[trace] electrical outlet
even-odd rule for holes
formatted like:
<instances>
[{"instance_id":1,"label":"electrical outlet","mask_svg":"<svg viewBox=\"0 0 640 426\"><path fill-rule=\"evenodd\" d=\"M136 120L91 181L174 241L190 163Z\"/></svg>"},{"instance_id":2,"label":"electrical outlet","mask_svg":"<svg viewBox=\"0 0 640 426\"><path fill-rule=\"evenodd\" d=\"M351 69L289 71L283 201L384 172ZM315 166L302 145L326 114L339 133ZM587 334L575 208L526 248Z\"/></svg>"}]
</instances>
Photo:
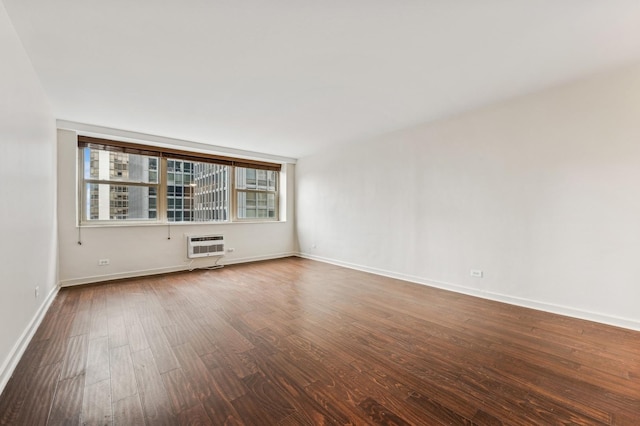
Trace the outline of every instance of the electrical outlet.
<instances>
[{"instance_id":1,"label":"electrical outlet","mask_svg":"<svg viewBox=\"0 0 640 426\"><path fill-rule=\"evenodd\" d=\"M37 299L39 296L39 286L36 286L35 289L35 298Z\"/></svg>"},{"instance_id":2,"label":"electrical outlet","mask_svg":"<svg viewBox=\"0 0 640 426\"><path fill-rule=\"evenodd\" d=\"M101 266L105 266L110 264L110 260L108 259L99 259L98 261L98 265Z\"/></svg>"},{"instance_id":3,"label":"electrical outlet","mask_svg":"<svg viewBox=\"0 0 640 426\"><path fill-rule=\"evenodd\" d=\"M235 251L235 248L228 248L227 251L228 252L230 253Z\"/></svg>"},{"instance_id":4,"label":"electrical outlet","mask_svg":"<svg viewBox=\"0 0 640 426\"><path fill-rule=\"evenodd\" d=\"M474 269L470 270L470 276L473 277L478 278L482 278L483 276L483 271L481 270L477 270Z\"/></svg>"}]
</instances>

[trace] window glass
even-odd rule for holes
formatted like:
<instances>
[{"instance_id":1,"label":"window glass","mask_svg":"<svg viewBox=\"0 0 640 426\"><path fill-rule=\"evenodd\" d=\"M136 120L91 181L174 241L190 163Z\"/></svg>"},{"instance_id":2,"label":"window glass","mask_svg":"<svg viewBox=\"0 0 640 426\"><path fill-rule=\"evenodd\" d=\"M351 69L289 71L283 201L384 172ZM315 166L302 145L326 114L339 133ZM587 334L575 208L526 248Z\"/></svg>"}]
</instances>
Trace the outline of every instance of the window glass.
<instances>
[{"instance_id":1,"label":"window glass","mask_svg":"<svg viewBox=\"0 0 640 426\"><path fill-rule=\"evenodd\" d=\"M157 218L156 190L158 183L158 157L103 150L88 147L81 150L83 165L83 174L85 181L83 188L84 220L145 220Z\"/></svg>"},{"instance_id":2,"label":"window glass","mask_svg":"<svg viewBox=\"0 0 640 426\"><path fill-rule=\"evenodd\" d=\"M258 219L263 220L272 219L277 219L277 205L276 201L277 195L277 182L278 172L272 171L237 167L235 172L237 196L237 215L238 219Z\"/></svg>"},{"instance_id":3,"label":"window glass","mask_svg":"<svg viewBox=\"0 0 640 426\"><path fill-rule=\"evenodd\" d=\"M175 161L175 170L182 170L181 174L175 173L175 185L168 187L167 196L168 205L175 207L175 213L172 217L168 217L169 221L197 222L212 221L227 221L229 217L229 200L227 196L226 188L222 185L226 182L226 175L230 174L231 167L222 165L201 162ZM219 202L214 205L206 201L215 196Z\"/></svg>"},{"instance_id":4,"label":"window glass","mask_svg":"<svg viewBox=\"0 0 640 426\"><path fill-rule=\"evenodd\" d=\"M136 154L130 152L147 152L141 150L125 152L117 151L118 146L87 145L79 150L82 170L79 174L81 181L79 187L82 193L80 206L83 221L140 221L144 220L178 222L193 222L243 220L277 220L279 172L250 168L236 167L205 162L187 161L150 155Z\"/></svg>"}]
</instances>

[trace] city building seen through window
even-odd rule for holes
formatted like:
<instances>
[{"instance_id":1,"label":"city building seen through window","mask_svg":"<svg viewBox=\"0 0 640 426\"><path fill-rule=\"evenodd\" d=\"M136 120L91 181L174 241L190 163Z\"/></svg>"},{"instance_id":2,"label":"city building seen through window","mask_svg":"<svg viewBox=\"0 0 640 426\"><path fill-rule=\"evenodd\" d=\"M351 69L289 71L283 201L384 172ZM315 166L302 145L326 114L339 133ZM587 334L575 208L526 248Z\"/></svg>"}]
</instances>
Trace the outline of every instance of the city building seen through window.
<instances>
[{"instance_id":1,"label":"city building seen through window","mask_svg":"<svg viewBox=\"0 0 640 426\"><path fill-rule=\"evenodd\" d=\"M193 161L167 156L156 156L81 145L82 181L82 222L101 221L211 222L223 222L237 220L278 220L278 171L221 164L205 161Z\"/></svg>"}]
</instances>

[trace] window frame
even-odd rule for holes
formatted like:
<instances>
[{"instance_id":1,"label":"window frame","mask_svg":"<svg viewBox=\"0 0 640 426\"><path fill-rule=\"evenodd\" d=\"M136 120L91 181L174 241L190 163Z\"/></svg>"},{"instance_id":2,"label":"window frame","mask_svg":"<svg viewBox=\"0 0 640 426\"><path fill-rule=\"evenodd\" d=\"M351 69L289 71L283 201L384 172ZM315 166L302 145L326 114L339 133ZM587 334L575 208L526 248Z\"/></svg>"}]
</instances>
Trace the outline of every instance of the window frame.
<instances>
[{"instance_id":1,"label":"window frame","mask_svg":"<svg viewBox=\"0 0 640 426\"><path fill-rule=\"evenodd\" d=\"M158 178L156 182L145 182L130 180L117 180L94 178L86 178L86 173L84 157L84 148L78 148L79 177L78 181L79 191L79 204L80 224L85 225L94 225L118 223L156 223L160 222L161 210L160 212L161 182L162 176L164 176L161 158L157 157L158 164L157 167ZM144 218L128 219L91 219L87 216L91 213L87 209L87 187L94 184L99 185L156 188L156 218L142 219ZM151 158L156 156L147 156ZM145 154L136 154L139 155L147 155ZM110 204L109 208L111 208L111 199Z\"/></svg>"},{"instance_id":2,"label":"window frame","mask_svg":"<svg viewBox=\"0 0 640 426\"><path fill-rule=\"evenodd\" d=\"M280 222L280 189L282 164L223 156L207 153L201 153L170 148L97 138L82 135L78 135L78 200L79 226L106 226L158 224L163 225L189 225L258 222ZM169 221L168 214L168 170L167 163L170 159L185 162L211 163L229 167L227 175L225 188L227 192L228 208L225 220L187 221ZM148 219L88 219L88 203L86 192L89 184L100 184L151 187L156 188L156 217ZM157 171L157 182L153 183L85 178L84 150L89 148L107 151L143 155L158 158ZM275 217L238 218L238 192L275 193ZM268 170L276 172L275 177L275 191L241 190L236 189L236 176L238 167L260 170ZM191 206L192 218L195 212L195 196Z\"/></svg>"},{"instance_id":3,"label":"window frame","mask_svg":"<svg viewBox=\"0 0 640 426\"><path fill-rule=\"evenodd\" d=\"M279 221L280 213L280 172L276 172L275 187L275 191L264 190L242 189L237 189L237 169L235 166L232 171L232 192L234 200L233 203L233 213L232 217L234 222L266 222ZM239 202L238 198L240 193L270 194L274 194L274 208L275 214L274 218L268 217L242 218L238 217ZM255 169L256 171L260 170L250 167L242 167L246 169L248 168ZM256 174L256 181L257 179L257 173ZM256 205L256 211L257 209L257 203Z\"/></svg>"}]
</instances>

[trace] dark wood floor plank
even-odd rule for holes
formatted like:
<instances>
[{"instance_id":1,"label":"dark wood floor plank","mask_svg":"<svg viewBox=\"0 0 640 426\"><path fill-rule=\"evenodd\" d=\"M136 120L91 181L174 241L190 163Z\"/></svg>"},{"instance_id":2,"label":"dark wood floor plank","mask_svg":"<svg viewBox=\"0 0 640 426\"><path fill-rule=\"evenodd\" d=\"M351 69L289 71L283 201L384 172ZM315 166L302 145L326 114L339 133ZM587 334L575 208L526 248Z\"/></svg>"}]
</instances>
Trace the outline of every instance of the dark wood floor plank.
<instances>
[{"instance_id":1,"label":"dark wood floor plank","mask_svg":"<svg viewBox=\"0 0 640 426\"><path fill-rule=\"evenodd\" d=\"M38 404L33 404L26 402L16 422L19 425L41 425L46 424L54 398L62 366L62 362L55 364L48 364L41 367L35 372L37 379L29 389L29 393L36 393L38 400Z\"/></svg>"},{"instance_id":2,"label":"dark wood floor plank","mask_svg":"<svg viewBox=\"0 0 640 426\"><path fill-rule=\"evenodd\" d=\"M219 393L216 387L216 382L203 362L190 345L189 343L172 348L185 376L191 385L196 395L201 401L207 399L211 396Z\"/></svg>"},{"instance_id":3,"label":"dark wood floor plank","mask_svg":"<svg viewBox=\"0 0 640 426\"><path fill-rule=\"evenodd\" d=\"M110 378L110 367L108 341L108 336L89 340L88 347L88 352L86 366L86 382L87 386L106 380Z\"/></svg>"},{"instance_id":4,"label":"dark wood floor plank","mask_svg":"<svg viewBox=\"0 0 640 426\"><path fill-rule=\"evenodd\" d=\"M85 386L83 400L81 419L81 424L86 425L111 425L113 421L110 382L109 378L90 385Z\"/></svg>"},{"instance_id":5,"label":"dark wood floor plank","mask_svg":"<svg viewBox=\"0 0 640 426\"><path fill-rule=\"evenodd\" d=\"M494 399L489 402L499 410L515 410L525 417L545 422L544 416L545 410L537 403L540 399L531 393L528 387L511 386L506 382L502 382L496 377L491 377L486 369L477 369L469 366L464 362L451 357L441 362L442 370L440 377L430 375L437 374L437 368L428 376L421 376L422 381L433 391L429 393L435 400L428 398L408 399L412 401L430 402L427 404L419 404L430 415L434 415L434 409L437 417L444 417L448 416L469 419L475 411L474 402L479 405L484 395L499 388L501 393L509 396L508 401L513 401L513 408L498 399ZM364 345L357 349L362 352L363 358L369 359L367 363L361 363L355 360L352 364L373 383L383 385L392 395L398 390L404 391L404 387L398 379L403 376L402 371L388 366L386 361L377 357L378 354L385 354L385 349L380 347ZM455 396L460 387L466 387L469 398L465 402ZM562 414L561 408L548 401L546 405L550 407L558 419ZM405 362L411 359L411 354L400 350L397 346L393 352L405 357ZM420 389L420 383L405 380L405 384L416 389ZM446 376L448 368L456 368L460 373ZM442 351L443 355L454 351Z\"/></svg>"},{"instance_id":6,"label":"dark wood floor plank","mask_svg":"<svg viewBox=\"0 0 640 426\"><path fill-rule=\"evenodd\" d=\"M101 337L108 337L108 317L106 309L101 310L92 312L90 326L90 338L95 339Z\"/></svg>"},{"instance_id":7,"label":"dark wood floor plank","mask_svg":"<svg viewBox=\"0 0 640 426\"><path fill-rule=\"evenodd\" d=\"M169 279L168 277L154 277L149 280L144 282L143 289L145 295L145 299L139 306L141 309L141 318L152 318L159 327L162 327L173 324L173 321L169 318L168 314L162 304L162 300L163 294L168 286L167 283Z\"/></svg>"},{"instance_id":8,"label":"dark wood floor plank","mask_svg":"<svg viewBox=\"0 0 640 426\"><path fill-rule=\"evenodd\" d=\"M57 330L46 340L46 344L43 348L44 352L39 365L55 364L59 363L63 360L67 347L67 340L75 313L68 314L61 315L61 319L56 322Z\"/></svg>"},{"instance_id":9,"label":"dark wood floor plank","mask_svg":"<svg viewBox=\"0 0 640 426\"><path fill-rule=\"evenodd\" d=\"M97 285L89 287L93 290L92 295L91 304L91 308L92 312L99 312L103 311L107 309L107 294L111 287L107 284L102 285ZM69 291L75 290L71 288Z\"/></svg>"},{"instance_id":10,"label":"dark wood floor plank","mask_svg":"<svg viewBox=\"0 0 640 426\"><path fill-rule=\"evenodd\" d=\"M149 344L147 340L143 326L134 310L126 311L124 317L127 336L127 340L130 346L132 352L137 352L149 348Z\"/></svg>"},{"instance_id":11,"label":"dark wood floor plank","mask_svg":"<svg viewBox=\"0 0 640 426\"><path fill-rule=\"evenodd\" d=\"M79 374L63 380L60 380L57 387L55 398L51 407L48 424L51 425L63 425L67 426L80 424L80 418L82 410L82 405L85 383L85 378L84 374Z\"/></svg>"},{"instance_id":12,"label":"dark wood floor plank","mask_svg":"<svg viewBox=\"0 0 640 426\"><path fill-rule=\"evenodd\" d=\"M358 405L366 414L369 419L374 423L380 425L390 425L407 426L411 425L402 418L389 410L371 398L367 398ZM466 423L457 423L461 425Z\"/></svg>"},{"instance_id":13,"label":"dark wood floor plank","mask_svg":"<svg viewBox=\"0 0 640 426\"><path fill-rule=\"evenodd\" d=\"M325 425L331 425L333 424L338 425L342 423L334 423L318 417L317 421L314 420L305 413L297 411L292 414L279 422L277 426L312 426L320 424Z\"/></svg>"},{"instance_id":14,"label":"dark wood floor plank","mask_svg":"<svg viewBox=\"0 0 640 426\"><path fill-rule=\"evenodd\" d=\"M210 398L202 402L203 407L214 425L226 425L230 426L237 425L244 425L240 416L232 405L226 400L218 396L220 395L212 395Z\"/></svg>"},{"instance_id":15,"label":"dark wood floor plank","mask_svg":"<svg viewBox=\"0 0 640 426\"><path fill-rule=\"evenodd\" d=\"M211 379L221 396L227 400L233 400L243 395L248 391L243 381L227 368L223 367L220 367L208 370Z\"/></svg>"},{"instance_id":16,"label":"dark wood floor plank","mask_svg":"<svg viewBox=\"0 0 640 426\"><path fill-rule=\"evenodd\" d=\"M151 349L146 349L132 353L132 360L144 415L150 425L171 425L175 423L175 417L171 409L171 403L168 396L161 376L158 370Z\"/></svg>"},{"instance_id":17,"label":"dark wood floor plank","mask_svg":"<svg viewBox=\"0 0 640 426\"><path fill-rule=\"evenodd\" d=\"M58 314L63 315L72 314L70 313L75 313L80 305L81 294L77 292L70 292L64 295L67 297L60 301L64 303L62 303L59 308Z\"/></svg>"},{"instance_id":18,"label":"dark wood floor plank","mask_svg":"<svg viewBox=\"0 0 640 426\"><path fill-rule=\"evenodd\" d=\"M442 422L445 424L450 424L469 425L473 424L473 420L468 418L452 409L443 405L435 399L418 393L415 393L409 396L408 400L418 405L427 413L434 422L437 421ZM477 410L476 412L472 418L476 416ZM428 391L422 391L426 393Z\"/></svg>"},{"instance_id":19,"label":"dark wood floor plank","mask_svg":"<svg viewBox=\"0 0 640 426\"><path fill-rule=\"evenodd\" d=\"M126 345L110 349L110 368L111 384L112 400L114 404L120 400L137 394L137 385L129 347Z\"/></svg>"},{"instance_id":20,"label":"dark wood floor plank","mask_svg":"<svg viewBox=\"0 0 640 426\"><path fill-rule=\"evenodd\" d=\"M57 312L52 306L46 314L40 326L34 335L34 340L47 340L59 335L58 330L66 323L74 317L73 313L61 313L59 308ZM65 297L68 293L65 292L61 297Z\"/></svg>"},{"instance_id":21,"label":"dark wood floor plank","mask_svg":"<svg viewBox=\"0 0 640 426\"><path fill-rule=\"evenodd\" d=\"M183 303L179 304L175 304L167 308L167 313L174 323L174 325L169 327L165 327L165 333L172 336L170 340L171 346L176 346L188 343L195 349L198 354L202 354L209 353L215 350L215 345L201 330L199 326L194 322L189 314L194 308L190 303Z\"/></svg>"},{"instance_id":22,"label":"dark wood floor plank","mask_svg":"<svg viewBox=\"0 0 640 426\"><path fill-rule=\"evenodd\" d=\"M37 369L44 352L44 348L47 343L45 340L32 340L22 358L19 362L14 373L9 380L0 398L0 425L14 425L26 404L29 404L30 398L33 394L30 390L33 384L37 384L39 378L34 374Z\"/></svg>"},{"instance_id":23,"label":"dark wood floor plank","mask_svg":"<svg viewBox=\"0 0 640 426\"><path fill-rule=\"evenodd\" d=\"M79 294L78 303L76 311L77 313L83 311L90 311L92 308L93 299L96 286L85 286L82 292L76 292ZM64 287L60 289L60 293L68 291L76 291L71 287ZM85 335L86 333L80 333Z\"/></svg>"},{"instance_id":24,"label":"dark wood floor plank","mask_svg":"<svg viewBox=\"0 0 640 426\"><path fill-rule=\"evenodd\" d=\"M91 327L91 310L87 308L82 310L76 311L75 314L69 335L70 336L74 336L86 334L90 333Z\"/></svg>"},{"instance_id":25,"label":"dark wood floor plank","mask_svg":"<svg viewBox=\"0 0 640 426\"><path fill-rule=\"evenodd\" d=\"M288 402L293 406L296 411L291 415L282 420L281 423L288 423L295 419L299 420L301 424L348 424L349 420L344 414L330 405L321 405L306 392L306 386L311 383L305 374L300 371L293 371L293 363L288 361L286 358L274 355L257 359L261 373L274 382L283 391ZM313 366L314 369L322 366Z\"/></svg>"},{"instance_id":26,"label":"dark wood floor plank","mask_svg":"<svg viewBox=\"0 0 640 426\"><path fill-rule=\"evenodd\" d=\"M498 418L494 417L483 411L479 409L474 415L472 419L474 425L491 426L503 426L503 423Z\"/></svg>"},{"instance_id":27,"label":"dark wood floor plank","mask_svg":"<svg viewBox=\"0 0 640 426\"><path fill-rule=\"evenodd\" d=\"M124 316L120 314L114 315L108 314L108 325L109 347L114 348L125 345L129 344L124 320Z\"/></svg>"},{"instance_id":28,"label":"dark wood floor plank","mask_svg":"<svg viewBox=\"0 0 640 426\"><path fill-rule=\"evenodd\" d=\"M195 406L199 404L200 402L192 386L186 378L181 368L177 368L166 373L162 374L162 379L170 401L174 414L178 415L183 411Z\"/></svg>"},{"instance_id":29,"label":"dark wood floor plank","mask_svg":"<svg viewBox=\"0 0 640 426\"><path fill-rule=\"evenodd\" d=\"M244 420L248 424L258 424L262 421L272 424L276 424L280 421L292 414L295 410L288 400L284 392L279 389L273 382L259 373L244 378L243 380L249 391L242 396L231 401L237 412Z\"/></svg>"},{"instance_id":30,"label":"dark wood floor plank","mask_svg":"<svg viewBox=\"0 0 640 426\"><path fill-rule=\"evenodd\" d=\"M56 297L51 304L48 313L56 314L60 314L66 300L69 295L68 293L63 292L59 292L59 297Z\"/></svg>"},{"instance_id":31,"label":"dark wood floor plank","mask_svg":"<svg viewBox=\"0 0 640 426\"><path fill-rule=\"evenodd\" d=\"M124 307L123 298L121 292L121 287L116 284L118 283L106 283L107 289L106 308L110 317L115 317L121 315L123 311Z\"/></svg>"},{"instance_id":32,"label":"dark wood floor plank","mask_svg":"<svg viewBox=\"0 0 640 426\"><path fill-rule=\"evenodd\" d=\"M21 413L25 402L28 402L28 395L30 384L34 379L34 376L22 375L17 377L14 375L7 384L0 399L0 425L12 425L16 424L17 418Z\"/></svg>"},{"instance_id":33,"label":"dark wood floor plank","mask_svg":"<svg viewBox=\"0 0 640 426\"><path fill-rule=\"evenodd\" d=\"M329 412L336 412L349 420L342 424L357 424L359 418L361 423L365 423L365 417L358 405L367 397L355 386L349 386L344 384L342 380L336 380L331 378L327 378L313 383L305 387L306 393L319 405Z\"/></svg>"},{"instance_id":34,"label":"dark wood floor plank","mask_svg":"<svg viewBox=\"0 0 640 426\"><path fill-rule=\"evenodd\" d=\"M472 297L302 259L287 259L230 266L222 269L125 280L60 290L0 398L0 424L125 424L169 425L184 424L276 424L285 425L346 424L472 424L476 425L591 424L637 425L640 418L640 332L636 332Z\"/></svg>"},{"instance_id":35,"label":"dark wood floor plank","mask_svg":"<svg viewBox=\"0 0 640 426\"><path fill-rule=\"evenodd\" d=\"M175 324L171 324L163 327L162 328L169 346L174 347L183 344L188 343L188 335Z\"/></svg>"},{"instance_id":36,"label":"dark wood floor plank","mask_svg":"<svg viewBox=\"0 0 640 426\"><path fill-rule=\"evenodd\" d=\"M67 345L66 352L64 357L63 368L61 375L61 380L72 378L78 375L85 374L88 354L88 337L87 333L82 335L76 335L69 338Z\"/></svg>"},{"instance_id":37,"label":"dark wood floor plank","mask_svg":"<svg viewBox=\"0 0 640 426\"><path fill-rule=\"evenodd\" d=\"M154 356L158 370L162 373L164 373L179 367L179 365L172 351L165 334L160 324L155 321L155 316L141 318L141 322L150 348Z\"/></svg>"},{"instance_id":38,"label":"dark wood floor plank","mask_svg":"<svg viewBox=\"0 0 640 426\"><path fill-rule=\"evenodd\" d=\"M206 426L214 424L201 404L199 404L182 412L178 416L178 422L180 425L197 426Z\"/></svg>"},{"instance_id":39,"label":"dark wood floor plank","mask_svg":"<svg viewBox=\"0 0 640 426\"><path fill-rule=\"evenodd\" d=\"M146 424L144 418L138 393L121 399L118 401L113 403L113 425L115 426L119 425L126 426L143 426Z\"/></svg>"},{"instance_id":40,"label":"dark wood floor plank","mask_svg":"<svg viewBox=\"0 0 640 426\"><path fill-rule=\"evenodd\" d=\"M241 353L237 353L229 348L219 347L214 354L205 354L201 358L207 367L211 369L221 365L229 369L240 378L244 378L258 372L254 358L250 351Z\"/></svg>"}]
</instances>

